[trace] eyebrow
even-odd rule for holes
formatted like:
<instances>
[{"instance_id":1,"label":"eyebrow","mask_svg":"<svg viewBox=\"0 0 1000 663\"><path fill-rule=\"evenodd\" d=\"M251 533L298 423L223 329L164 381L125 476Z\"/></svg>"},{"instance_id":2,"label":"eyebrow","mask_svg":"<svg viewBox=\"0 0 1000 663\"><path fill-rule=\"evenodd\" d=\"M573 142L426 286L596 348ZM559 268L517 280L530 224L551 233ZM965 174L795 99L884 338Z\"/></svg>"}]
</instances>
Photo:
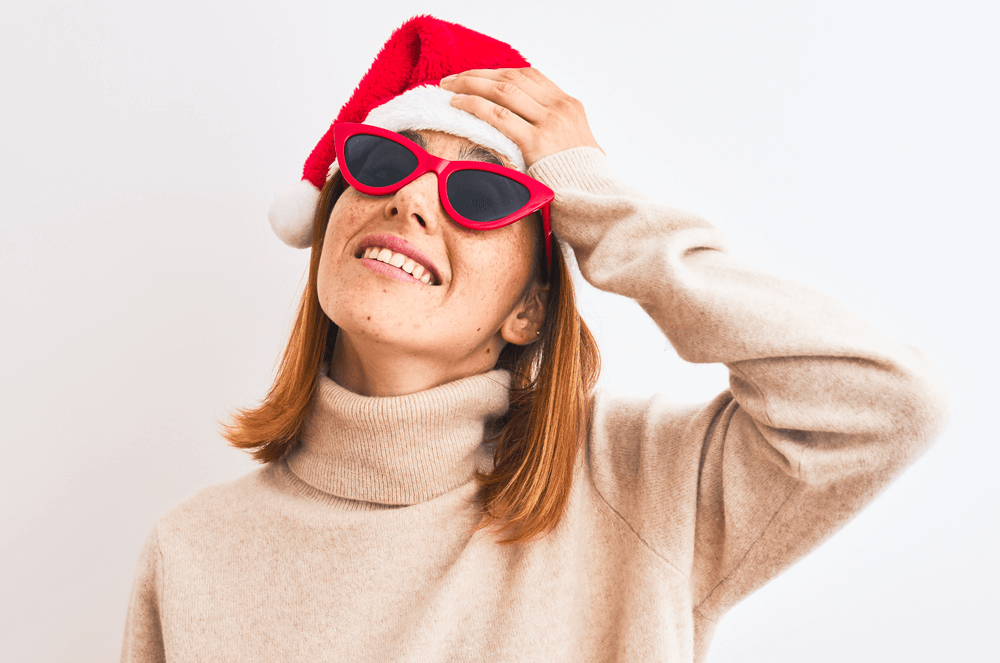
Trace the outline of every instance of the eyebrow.
<instances>
[{"instance_id":1,"label":"eyebrow","mask_svg":"<svg viewBox=\"0 0 1000 663\"><path fill-rule=\"evenodd\" d=\"M506 165L492 152L484 148L477 145L463 146L459 155L459 160L471 159L494 164L502 167Z\"/></svg>"},{"instance_id":2,"label":"eyebrow","mask_svg":"<svg viewBox=\"0 0 1000 663\"><path fill-rule=\"evenodd\" d=\"M493 164L502 167L507 167L499 157L491 151L477 145L464 145L460 151L458 160L475 160ZM426 149L426 142L423 136L418 132L411 130L398 131L398 134L412 141L424 149Z\"/></svg>"},{"instance_id":3,"label":"eyebrow","mask_svg":"<svg viewBox=\"0 0 1000 663\"><path fill-rule=\"evenodd\" d=\"M426 143L423 136L417 132L412 130L403 130L396 133L410 140L420 146L421 148L426 149Z\"/></svg>"}]
</instances>

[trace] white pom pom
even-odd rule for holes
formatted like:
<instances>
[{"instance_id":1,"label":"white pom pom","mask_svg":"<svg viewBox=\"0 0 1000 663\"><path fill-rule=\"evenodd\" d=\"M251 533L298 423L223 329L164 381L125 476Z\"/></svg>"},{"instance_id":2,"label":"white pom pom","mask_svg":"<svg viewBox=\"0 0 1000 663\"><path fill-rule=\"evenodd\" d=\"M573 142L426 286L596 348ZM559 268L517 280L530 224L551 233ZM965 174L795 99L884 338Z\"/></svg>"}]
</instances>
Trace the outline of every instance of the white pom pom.
<instances>
[{"instance_id":1,"label":"white pom pom","mask_svg":"<svg viewBox=\"0 0 1000 663\"><path fill-rule=\"evenodd\" d=\"M268 212L268 219L275 234L286 244L294 248L309 248L311 244L314 214L320 193L308 180L301 180L277 196L272 203Z\"/></svg>"}]
</instances>

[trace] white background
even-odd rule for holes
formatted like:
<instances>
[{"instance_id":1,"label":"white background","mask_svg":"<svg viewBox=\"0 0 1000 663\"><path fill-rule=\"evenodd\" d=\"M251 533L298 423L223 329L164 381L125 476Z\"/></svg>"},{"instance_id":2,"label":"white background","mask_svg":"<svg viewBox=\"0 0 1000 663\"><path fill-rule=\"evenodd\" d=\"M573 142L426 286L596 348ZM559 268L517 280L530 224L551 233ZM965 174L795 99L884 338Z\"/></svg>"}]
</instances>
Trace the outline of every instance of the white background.
<instances>
[{"instance_id":1,"label":"white background","mask_svg":"<svg viewBox=\"0 0 1000 663\"><path fill-rule=\"evenodd\" d=\"M408 2L373 3L10 3L0 5L0 554L0 660L49 662L117 660L138 551L160 513L205 485L235 479L259 466L221 439L215 421L263 396L282 349L307 266L308 252L287 248L272 235L265 217L272 196L299 177L304 160L395 27L415 13L431 13L511 43L562 88L583 101L595 134L620 176L662 202L694 210L728 232L738 258L832 294L889 335L924 348L946 374L953 398L953 417L943 438L904 476L830 542L736 607L720 625L710 662L984 661L996 652L998 517L996 401L998 186L998 19L994 3L887 1L557 4ZM680 401L705 401L726 386L725 368L684 364L636 303L581 286L584 313L603 347L604 384L628 394L665 391Z\"/></svg>"}]
</instances>

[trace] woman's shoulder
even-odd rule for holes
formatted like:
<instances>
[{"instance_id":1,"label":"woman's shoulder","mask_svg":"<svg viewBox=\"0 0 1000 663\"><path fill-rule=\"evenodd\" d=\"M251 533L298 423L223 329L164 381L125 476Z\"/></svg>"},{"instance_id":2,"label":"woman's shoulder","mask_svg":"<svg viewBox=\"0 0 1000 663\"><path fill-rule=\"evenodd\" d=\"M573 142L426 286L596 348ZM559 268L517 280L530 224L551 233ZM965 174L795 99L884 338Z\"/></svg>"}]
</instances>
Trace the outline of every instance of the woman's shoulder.
<instances>
[{"instance_id":1,"label":"woman's shoulder","mask_svg":"<svg viewBox=\"0 0 1000 663\"><path fill-rule=\"evenodd\" d=\"M259 513L262 505L271 501L267 496L273 489L276 464L271 464L255 469L235 479L206 485L163 511L155 521L160 538L175 536L189 537L200 533L216 531L232 523L243 522L254 513Z\"/></svg>"}]
</instances>

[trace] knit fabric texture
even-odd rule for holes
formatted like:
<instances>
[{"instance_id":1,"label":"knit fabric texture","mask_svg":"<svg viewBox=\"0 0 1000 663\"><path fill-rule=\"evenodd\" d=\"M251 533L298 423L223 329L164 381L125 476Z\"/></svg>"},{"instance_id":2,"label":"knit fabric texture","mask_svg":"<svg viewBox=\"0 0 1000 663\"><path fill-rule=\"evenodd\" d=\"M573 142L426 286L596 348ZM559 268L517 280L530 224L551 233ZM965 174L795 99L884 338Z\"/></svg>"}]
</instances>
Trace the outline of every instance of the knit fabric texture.
<instances>
[{"instance_id":1,"label":"knit fabric texture","mask_svg":"<svg viewBox=\"0 0 1000 663\"><path fill-rule=\"evenodd\" d=\"M687 662L704 660L714 629L729 608L826 539L869 502L940 434L949 406L940 375L919 350L887 339L829 297L760 272L731 257L718 230L694 214L654 203L616 178L601 151L578 147L535 162L528 173L557 192L551 209L553 231L572 248L584 277L597 288L634 299L649 314L685 361L724 363L730 370L729 388L707 404L679 406L660 395L626 398L599 388L566 513L546 538L513 547L499 547L487 531L467 534L479 518L473 469L492 467L483 432L508 406L509 373L499 369L405 396L383 398L359 396L337 385L323 372L302 440L280 460L232 482L208 486L160 515L141 551L129 604L121 660L137 662L253 661L458 662Z\"/></svg>"}]
</instances>

